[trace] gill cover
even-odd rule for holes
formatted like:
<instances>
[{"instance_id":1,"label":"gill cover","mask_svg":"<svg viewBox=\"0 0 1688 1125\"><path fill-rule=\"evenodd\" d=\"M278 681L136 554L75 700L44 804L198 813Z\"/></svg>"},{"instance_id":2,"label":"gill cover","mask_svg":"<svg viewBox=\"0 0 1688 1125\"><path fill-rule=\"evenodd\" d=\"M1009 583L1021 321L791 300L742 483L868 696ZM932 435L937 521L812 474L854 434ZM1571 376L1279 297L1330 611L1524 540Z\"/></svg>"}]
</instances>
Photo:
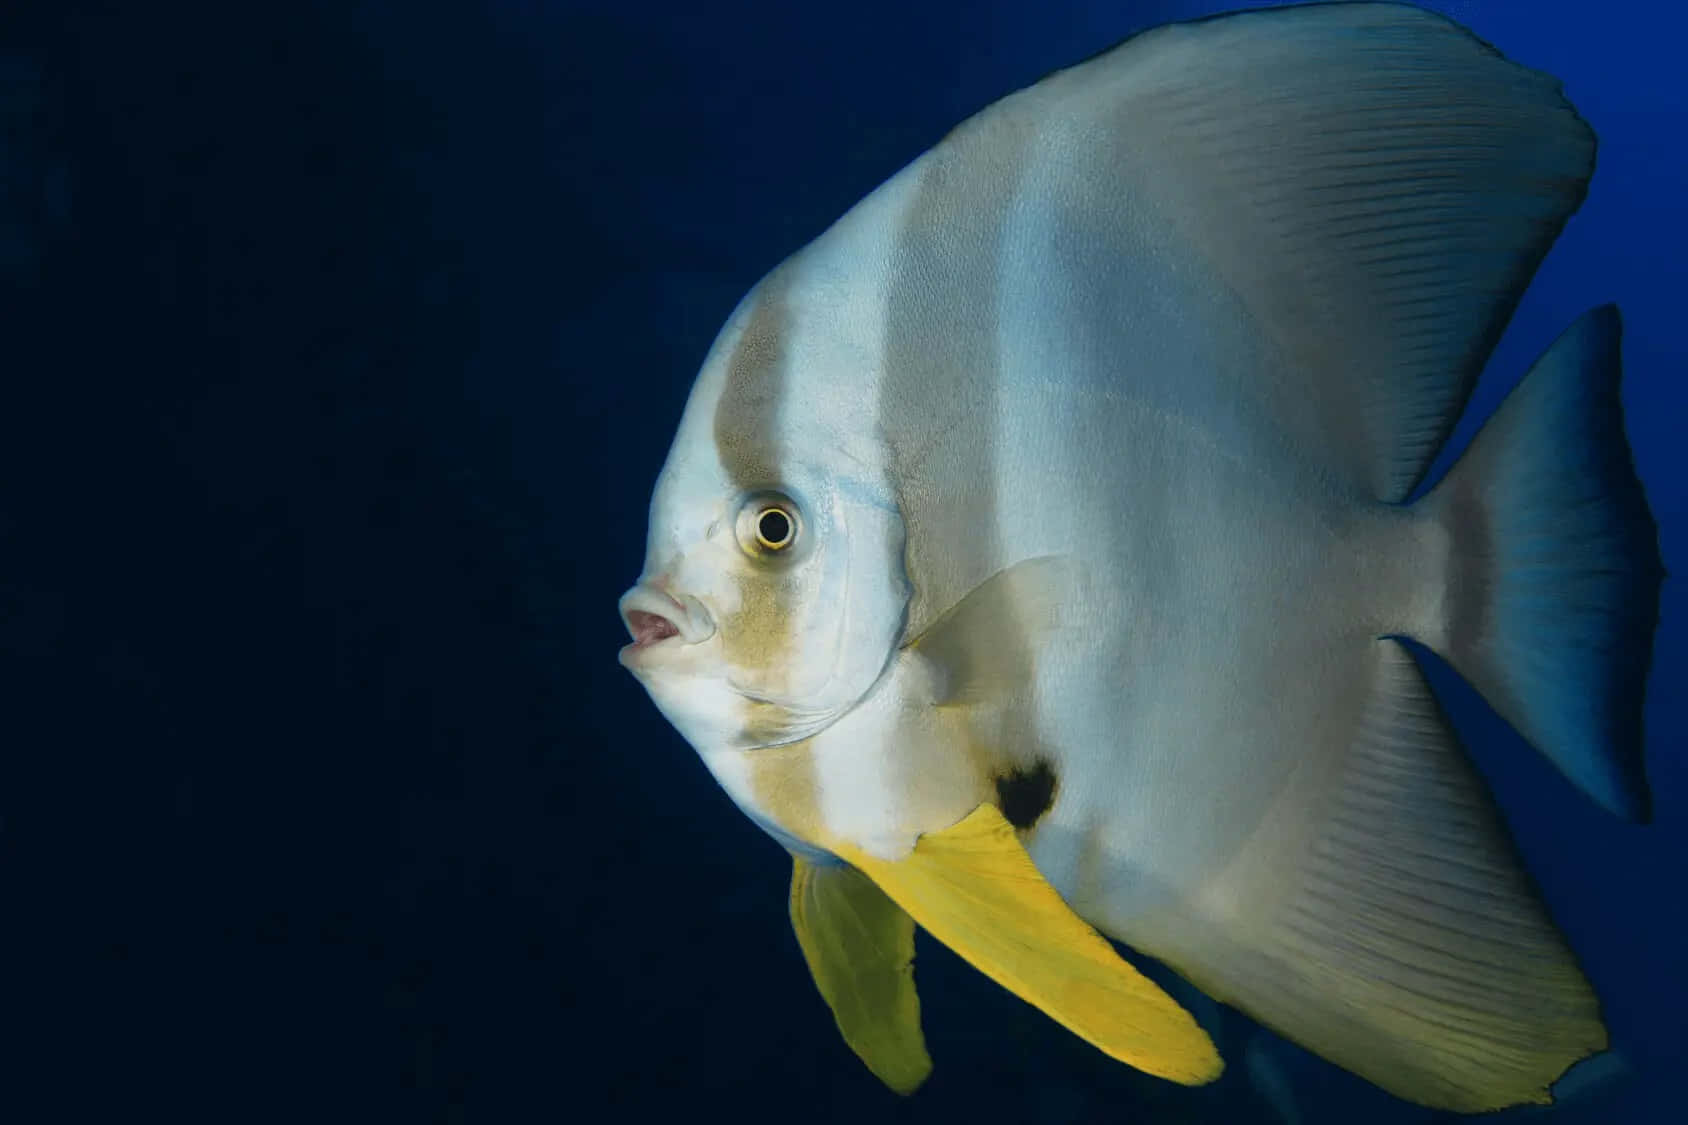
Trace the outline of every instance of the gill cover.
<instances>
[{"instance_id":1,"label":"gill cover","mask_svg":"<svg viewBox=\"0 0 1688 1125\"><path fill-rule=\"evenodd\" d=\"M847 482L826 479L821 473L792 469L784 479L746 491L733 505L730 537L737 556L724 567L730 586L715 597L722 655L729 684L745 701L750 713L739 746L754 747L794 741L813 735L865 696L896 649L908 592L901 565L902 528L894 510Z\"/></svg>"}]
</instances>

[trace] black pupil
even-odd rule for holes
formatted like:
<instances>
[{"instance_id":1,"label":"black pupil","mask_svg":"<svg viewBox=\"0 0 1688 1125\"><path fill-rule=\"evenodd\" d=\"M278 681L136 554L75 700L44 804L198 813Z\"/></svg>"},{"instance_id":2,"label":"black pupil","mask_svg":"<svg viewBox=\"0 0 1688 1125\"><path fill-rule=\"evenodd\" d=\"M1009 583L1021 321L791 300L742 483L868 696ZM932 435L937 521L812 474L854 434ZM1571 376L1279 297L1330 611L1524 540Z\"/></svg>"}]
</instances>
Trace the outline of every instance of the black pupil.
<instances>
[{"instance_id":1,"label":"black pupil","mask_svg":"<svg viewBox=\"0 0 1688 1125\"><path fill-rule=\"evenodd\" d=\"M767 544L778 546L783 546L790 534L791 526L789 518L779 509L768 509L760 515L758 524L759 534Z\"/></svg>"}]
</instances>

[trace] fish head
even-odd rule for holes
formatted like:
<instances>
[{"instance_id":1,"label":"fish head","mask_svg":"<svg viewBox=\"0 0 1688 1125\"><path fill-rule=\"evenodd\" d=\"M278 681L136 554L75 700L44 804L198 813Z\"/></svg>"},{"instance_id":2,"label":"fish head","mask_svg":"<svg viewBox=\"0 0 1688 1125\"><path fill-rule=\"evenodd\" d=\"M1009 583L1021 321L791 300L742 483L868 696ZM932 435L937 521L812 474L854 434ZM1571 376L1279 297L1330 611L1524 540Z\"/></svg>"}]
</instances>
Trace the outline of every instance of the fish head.
<instances>
[{"instance_id":1,"label":"fish head","mask_svg":"<svg viewBox=\"0 0 1688 1125\"><path fill-rule=\"evenodd\" d=\"M910 591L903 566L904 529L892 492L864 454L862 436L842 432L840 419L815 410L797 417L769 396L734 394L729 372L755 317L741 307L704 365L652 497L645 566L637 583L620 599L620 612L632 638L619 659L643 684L665 717L703 754L789 744L815 735L863 700L887 667L900 643Z\"/></svg>"}]
</instances>

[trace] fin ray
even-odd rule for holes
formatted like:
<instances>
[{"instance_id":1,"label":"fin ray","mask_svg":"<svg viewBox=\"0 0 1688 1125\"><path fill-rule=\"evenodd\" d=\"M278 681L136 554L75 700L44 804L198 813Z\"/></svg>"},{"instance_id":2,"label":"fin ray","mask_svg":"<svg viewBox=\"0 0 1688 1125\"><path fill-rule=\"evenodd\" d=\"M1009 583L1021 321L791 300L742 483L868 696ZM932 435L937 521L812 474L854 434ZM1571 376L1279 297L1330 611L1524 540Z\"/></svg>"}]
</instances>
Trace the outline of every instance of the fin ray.
<instances>
[{"instance_id":1,"label":"fin ray","mask_svg":"<svg viewBox=\"0 0 1688 1125\"><path fill-rule=\"evenodd\" d=\"M1368 702L1352 745L1327 761L1312 790L1263 835L1237 878L1257 896L1221 927L1217 939L1194 938L1195 956L1168 958L1197 984L1317 1053L1403 1098L1438 1108L1470 1113L1550 1100L1549 1086L1578 1060L1607 1046L1596 997L1523 870L1485 786L1462 752L1412 657L1398 641L1377 640Z\"/></svg>"}]
</instances>

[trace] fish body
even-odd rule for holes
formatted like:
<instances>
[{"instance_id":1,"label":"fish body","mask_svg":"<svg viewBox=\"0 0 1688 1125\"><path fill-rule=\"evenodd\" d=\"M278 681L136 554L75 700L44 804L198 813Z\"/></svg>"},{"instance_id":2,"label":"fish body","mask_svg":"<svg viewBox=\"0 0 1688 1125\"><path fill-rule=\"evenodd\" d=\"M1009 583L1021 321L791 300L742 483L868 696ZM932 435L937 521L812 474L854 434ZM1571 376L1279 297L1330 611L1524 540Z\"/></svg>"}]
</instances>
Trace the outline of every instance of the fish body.
<instances>
[{"instance_id":1,"label":"fish body","mask_svg":"<svg viewBox=\"0 0 1688 1125\"><path fill-rule=\"evenodd\" d=\"M1267 10L1155 30L995 104L950 134L763 280L734 312L702 366L653 498L645 573L621 605L634 639L622 658L738 805L794 854L793 920L815 977L853 1049L895 1089L913 1089L928 1068L903 938L917 921L1000 982L1116 1057L1182 1082L1211 1080L1221 1062L1182 1008L1107 954L1095 931L1162 960L1207 992L1405 1098L1464 1111L1542 1100L1560 1072L1607 1043L1594 994L1517 863L1503 826L1401 638L1440 653L1589 796L1623 816L1646 816L1639 711L1661 575L1655 531L1622 434L1616 310L1591 311L1549 349L1444 480L1410 504L1526 283L1587 188L1595 137L1550 78L1509 62L1445 18L1402 5L1358 3ZM849 933L889 935L866 957Z\"/></svg>"}]
</instances>

